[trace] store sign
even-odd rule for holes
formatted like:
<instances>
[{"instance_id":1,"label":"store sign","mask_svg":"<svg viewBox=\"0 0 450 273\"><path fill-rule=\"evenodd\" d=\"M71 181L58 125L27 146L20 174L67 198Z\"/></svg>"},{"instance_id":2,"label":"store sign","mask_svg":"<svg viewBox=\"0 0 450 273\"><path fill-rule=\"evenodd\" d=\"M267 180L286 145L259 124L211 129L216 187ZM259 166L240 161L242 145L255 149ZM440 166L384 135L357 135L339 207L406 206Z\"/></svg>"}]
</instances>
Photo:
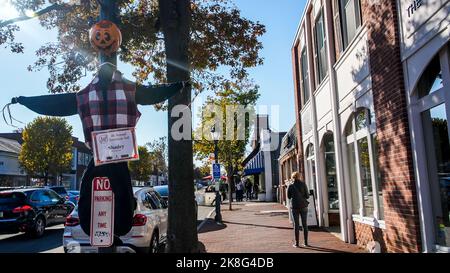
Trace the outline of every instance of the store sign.
<instances>
[{"instance_id":1,"label":"store sign","mask_svg":"<svg viewBox=\"0 0 450 273\"><path fill-rule=\"evenodd\" d=\"M109 247L113 245L114 223L114 194L109 179L97 177L93 179L92 187L91 202L91 217L90 240L91 245L97 247Z\"/></svg>"},{"instance_id":2,"label":"store sign","mask_svg":"<svg viewBox=\"0 0 450 273\"><path fill-rule=\"evenodd\" d=\"M423 1L424 0L413 0L409 6L408 6L406 10L407 10L408 18L411 18L417 10L421 7L422 7Z\"/></svg>"},{"instance_id":3,"label":"store sign","mask_svg":"<svg viewBox=\"0 0 450 273\"><path fill-rule=\"evenodd\" d=\"M118 129L102 131L92 132L93 148L95 166L104 165L106 164L139 160L138 150L135 132L135 128L125 128L121 129Z\"/></svg>"}]
</instances>

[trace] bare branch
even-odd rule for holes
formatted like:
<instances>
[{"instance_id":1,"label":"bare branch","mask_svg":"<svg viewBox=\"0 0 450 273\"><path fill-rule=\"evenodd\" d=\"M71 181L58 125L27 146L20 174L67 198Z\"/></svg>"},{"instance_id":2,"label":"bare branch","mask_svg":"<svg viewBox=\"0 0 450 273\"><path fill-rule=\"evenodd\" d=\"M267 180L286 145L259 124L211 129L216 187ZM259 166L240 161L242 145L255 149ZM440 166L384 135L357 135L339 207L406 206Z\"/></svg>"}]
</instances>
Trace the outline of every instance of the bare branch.
<instances>
[{"instance_id":1,"label":"bare branch","mask_svg":"<svg viewBox=\"0 0 450 273\"><path fill-rule=\"evenodd\" d=\"M72 8L72 6L65 4L54 4L50 6L34 13L34 16L29 16L25 15L12 19L4 21L0 21L0 28L4 27L11 24L22 21L25 21L33 18L38 17L55 10L61 10L67 8Z\"/></svg>"}]
</instances>

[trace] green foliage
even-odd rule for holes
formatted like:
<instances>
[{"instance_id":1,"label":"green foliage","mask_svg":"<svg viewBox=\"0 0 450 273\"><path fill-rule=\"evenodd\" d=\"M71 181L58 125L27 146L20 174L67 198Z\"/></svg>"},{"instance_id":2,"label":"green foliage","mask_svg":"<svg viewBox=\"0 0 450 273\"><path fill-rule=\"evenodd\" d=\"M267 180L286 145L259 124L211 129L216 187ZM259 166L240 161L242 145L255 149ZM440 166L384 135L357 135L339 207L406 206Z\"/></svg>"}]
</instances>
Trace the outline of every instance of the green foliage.
<instances>
[{"instance_id":1,"label":"green foliage","mask_svg":"<svg viewBox=\"0 0 450 273\"><path fill-rule=\"evenodd\" d=\"M189 55L191 62L189 68L192 72L193 87L198 93L206 89L216 91L223 90L226 84L240 82L248 77L247 69L262 64L263 60L259 55L262 45L259 39L265 32L265 26L242 17L240 11L230 0L191 0L192 20ZM95 21L99 14L99 6L96 0L82 0L81 5L69 6L51 11L39 17L41 25L49 29L58 28L58 42L46 43L36 51L37 61L27 69L34 71L48 68L50 76L46 85L51 93L75 92L81 89L76 83L90 71L96 70L97 62L97 55L90 45L88 35L89 21ZM119 25L123 35L123 45L119 55L120 60L132 65L135 69L133 74L140 83L153 79L156 83L166 82L166 60L163 35L160 26L158 0L118 0L120 12ZM0 45L9 46L13 52L23 52L23 44L14 41L14 33L20 29L16 25L0 26ZM61 0L17 0L12 2L18 10L23 12L28 9L36 11L55 3L63 4ZM224 73L216 73L219 66L224 67Z\"/></svg>"},{"instance_id":2,"label":"green foliage","mask_svg":"<svg viewBox=\"0 0 450 273\"><path fill-rule=\"evenodd\" d=\"M211 164L207 161L206 161L199 167L195 167L194 170L194 179L198 179L200 180L207 176L211 175Z\"/></svg>"},{"instance_id":3,"label":"green foliage","mask_svg":"<svg viewBox=\"0 0 450 273\"><path fill-rule=\"evenodd\" d=\"M258 88L252 88L251 85L247 85L247 89L243 89L243 84L229 87L231 88L221 92L218 92L217 97L209 97L203 107L201 124L195 131L194 146L194 150L197 160L206 160L214 150L214 142L208 135L211 129L215 125L221 125L221 138L218 142L219 154L218 152L219 162L226 167L229 177L241 169L241 164L242 160L245 155L246 147L250 138L250 131L253 125L255 116L254 105L259 97ZM235 113L232 115L227 114L227 107L232 107L239 106L248 107L249 112L243 113ZM220 111L222 115L222 119L217 120L218 112L208 114L211 105L218 107L215 111ZM239 131L243 132L243 138L239 137Z\"/></svg>"},{"instance_id":4,"label":"green foliage","mask_svg":"<svg viewBox=\"0 0 450 273\"><path fill-rule=\"evenodd\" d=\"M159 176L161 174L166 173L168 169L167 166L167 138L163 137L156 140L154 141L146 144L149 150L150 157L152 169L152 174Z\"/></svg>"},{"instance_id":5,"label":"green foliage","mask_svg":"<svg viewBox=\"0 0 450 273\"><path fill-rule=\"evenodd\" d=\"M139 146L138 148L140 160L138 161L132 161L128 163L129 168L130 172L131 178L140 182L145 182L149 181L150 176L152 173L152 163L151 156L146 146Z\"/></svg>"},{"instance_id":6,"label":"green foliage","mask_svg":"<svg viewBox=\"0 0 450 273\"><path fill-rule=\"evenodd\" d=\"M46 179L46 184L50 175L55 176L70 170L70 166L72 159L72 128L65 119L49 117L39 117L26 126L22 134L23 140L22 148L19 157L19 162L22 168L30 175L35 176L39 176Z\"/></svg>"}]
</instances>

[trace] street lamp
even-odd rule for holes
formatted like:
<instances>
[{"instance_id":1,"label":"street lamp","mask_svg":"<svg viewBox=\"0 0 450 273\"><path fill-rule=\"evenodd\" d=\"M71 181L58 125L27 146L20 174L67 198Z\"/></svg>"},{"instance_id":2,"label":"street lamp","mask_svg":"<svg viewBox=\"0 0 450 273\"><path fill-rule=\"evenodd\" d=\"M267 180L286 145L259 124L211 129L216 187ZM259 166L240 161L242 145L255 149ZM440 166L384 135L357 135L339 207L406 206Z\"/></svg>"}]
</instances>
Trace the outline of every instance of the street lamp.
<instances>
[{"instance_id":1,"label":"street lamp","mask_svg":"<svg viewBox=\"0 0 450 273\"><path fill-rule=\"evenodd\" d=\"M220 223L222 222L221 209L221 204L220 185L220 180L215 183L219 183L219 187L220 188L216 189L215 209L216 214L215 219L216 222ZM214 147L215 163L218 164L218 142L220 137L220 133L216 131L215 126L213 126L211 130L211 134L212 138L214 141Z\"/></svg>"}]
</instances>

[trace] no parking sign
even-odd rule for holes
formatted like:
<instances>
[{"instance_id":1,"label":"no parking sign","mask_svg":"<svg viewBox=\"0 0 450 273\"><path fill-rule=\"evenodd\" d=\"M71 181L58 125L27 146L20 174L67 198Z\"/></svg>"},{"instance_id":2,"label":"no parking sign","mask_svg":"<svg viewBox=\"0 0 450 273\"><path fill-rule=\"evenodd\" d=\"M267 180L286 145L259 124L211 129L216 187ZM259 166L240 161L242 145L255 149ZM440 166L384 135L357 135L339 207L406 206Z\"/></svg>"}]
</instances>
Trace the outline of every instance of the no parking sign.
<instances>
[{"instance_id":1,"label":"no parking sign","mask_svg":"<svg viewBox=\"0 0 450 273\"><path fill-rule=\"evenodd\" d=\"M90 240L91 246L102 247L109 247L113 245L114 231L114 194L109 179L106 177L97 177L93 179L92 187L91 202L91 217Z\"/></svg>"}]
</instances>

